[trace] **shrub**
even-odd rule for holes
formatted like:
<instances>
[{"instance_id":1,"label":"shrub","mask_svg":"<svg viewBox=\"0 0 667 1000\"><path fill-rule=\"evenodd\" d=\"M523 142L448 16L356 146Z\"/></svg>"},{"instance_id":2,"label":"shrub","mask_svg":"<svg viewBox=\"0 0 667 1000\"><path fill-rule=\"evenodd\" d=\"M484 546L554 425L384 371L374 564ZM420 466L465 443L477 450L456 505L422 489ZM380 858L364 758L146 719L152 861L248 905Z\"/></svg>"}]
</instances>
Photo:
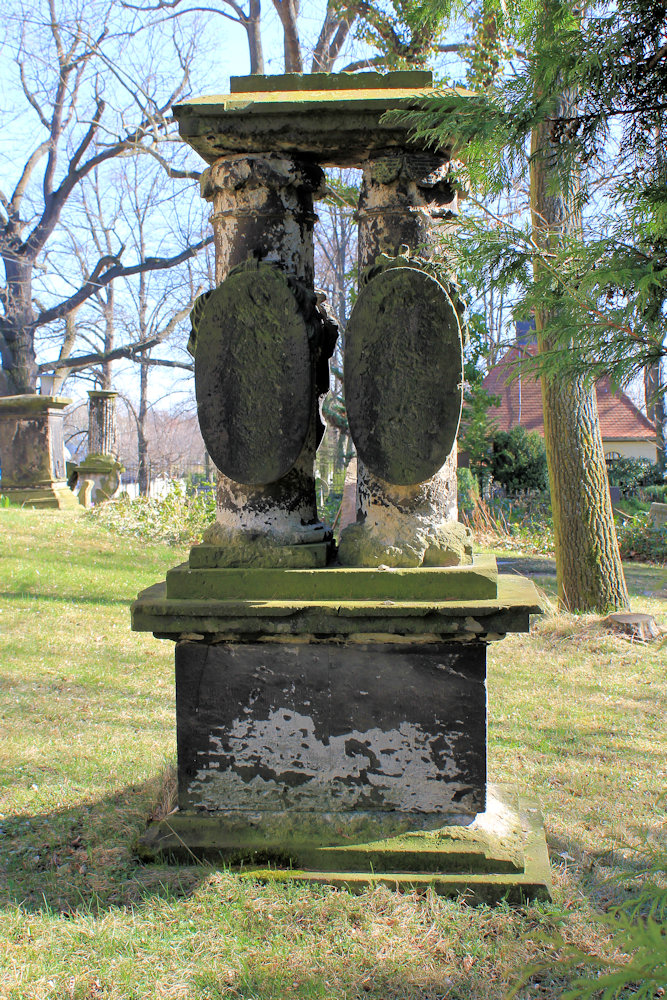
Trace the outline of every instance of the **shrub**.
<instances>
[{"instance_id":1,"label":"shrub","mask_svg":"<svg viewBox=\"0 0 667 1000\"><path fill-rule=\"evenodd\" d=\"M130 535L152 541L165 541L172 545L200 542L203 529L215 519L215 489L189 494L180 483L173 482L166 494L158 498L142 497L130 500L126 493L117 499L103 504L90 510L87 515L117 533L123 535Z\"/></svg>"},{"instance_id":2,"label":"shrub","mask_svg":"<svg viewBox=\"0 0 667 1000\"><path fill-rule=\"evenodd\" d=\"M551 955L547 964L531 967L509 992L508 999L518 997L525 986L532 982L535 974L543 971L554 975L576 972L569 988L561 994L563 1000L620 1000L631 997L637 1000L653 1000L664 995L664 985L667 980L667 936L664 931L667 918L667 892L663 879L665 859L664 852L656 851L647 871L638 874L647 879L639 893L625 902L610 908L600 919L609 931L613 946L611 959L606 961L566 943L562 935L557 931L550 943L553 949L561 949L559 953Z\"/></svg>"},{"instance_id":3,"label":"shrub","mask_svg":"<svg viewBox=\"0 0 667 1000\"><path fill-rule=\"evenodd\" d=\"M459 449L467 452L471 471L476 478L481 490L485 488L489 480L488 459L491 448L492 437L496 430L492 409L500 404L500 397L488 393L481 385L477 383L466 391L459 441Z\"/></svg>"},{"instance_id":4,"label":"shrub","mask_svg":"<svg viewBox=\"0 0 667 1000\"><path fill-rule=\"evenodd\" d=\"M545 445L541 435L534 431L528 432L520 425L507 432L497 432L493 438L492 449L488 462L493 479L502 486L511 494L530 490L543 491L548 488L548 475Z\"/></svg>"},{"instance_id":5,"label":"shrub","mask_svg":"<svg viewBox=\"0 0 667 1000\"><path fill-rule=\"evenodd\" d=\"M346 468L333 472L330 482L316 475L316 493L318 500L318 517L329 527L333 527L337 519L342 500L345 480Z\"/></svg>"},{"instance_id":6,"label":"shrub","mask_svg":"<svg viewBox=\"0 0 667 1000\"><path fill-rule=\"evenodd\" d=\"M657 464L647 459L636 459L625 457L606 458L608 478L610 486L616 486L625 491L632 491L641 486L647 487L664 482L661 474L658 470Z\"/></svg>"},{"instance_id":7,"label":"shrub","mask_svg":"<svg viewBox=\"0 0 667 1000\"><path fill-rule=\"evenodd\" d=\"M617 528L617 535L622 559L632 559L661 564L667 564L667 526L656 527L648 522L648 513L643 513L631 518Z\"/></svg>"},{"instance_id":8,"label":"shrub","mask_svg":"<svg viewBox=\"0 0 667 1000\"><path fill-rule=\"evenodd\" d=\"M648 485L643 487L641 491L646 500L658 502L667 503L667 484L660 485Z\"/></svg>"},{"instance_id":9,"label":"shrub","mask_svg":"<svg viewBox=\"0 0 667 1000\"><path fill-rule=\"evenodd\" d=\"M473 532L476 542L491 547L515 552L552 555L554 550L554 539L552 515L548 494L543 496L511 500L504 498L496 498L489 500L478 500L471 511L461 510L461 519Z\"/></svg>"},{"instance_id":10,"label":"shrub","mask_svg":"<svg viewBox=\"0 0 667 1000\"><path fill-rule=\"evenodd\" d=\"M467 514L471 513L480 498L480 491L478 481L476 477L469 468L457 468L458 501L459 510Z\"/></svg>"}]
</instances>

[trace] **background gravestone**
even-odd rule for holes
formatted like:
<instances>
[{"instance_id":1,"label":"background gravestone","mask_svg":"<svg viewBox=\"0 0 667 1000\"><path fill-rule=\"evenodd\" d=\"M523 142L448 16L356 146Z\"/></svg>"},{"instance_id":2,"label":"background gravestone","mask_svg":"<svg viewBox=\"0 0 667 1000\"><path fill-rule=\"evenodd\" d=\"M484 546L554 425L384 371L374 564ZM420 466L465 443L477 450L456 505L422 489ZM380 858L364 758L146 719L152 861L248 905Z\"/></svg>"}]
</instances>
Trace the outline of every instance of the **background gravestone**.
<instances>
[{"instance_id":1,"label":"background gravestone","mask_svg":"<svg viewBox=\"0 0 667 1000\"><path fill-rule=\"evenodd\" d=\"M88 409L89 418L88 435L88 454L82 463L76 467L77 476L79 483L92 482L92 488L86 487L80 501L84 507L92 503L96 504L111 499L119 492L123 467L118 460L116 452L116 404L118 393L111 390L92 390L87 393L89 398Z\"/></svg>"},{"instance_id":2,"label":"background gravestone","mask_svg":"<svg viewBox=\"0 0 667 1000\"><path fill-rule=\"evenodd\" d=\"M14 503L29 506L78 510L78 503L67 485L63 431L64 410L73 401L66 397L27 394L0 398L0 458L1 468L0 491Z\"/></svg>"}]
</instances>

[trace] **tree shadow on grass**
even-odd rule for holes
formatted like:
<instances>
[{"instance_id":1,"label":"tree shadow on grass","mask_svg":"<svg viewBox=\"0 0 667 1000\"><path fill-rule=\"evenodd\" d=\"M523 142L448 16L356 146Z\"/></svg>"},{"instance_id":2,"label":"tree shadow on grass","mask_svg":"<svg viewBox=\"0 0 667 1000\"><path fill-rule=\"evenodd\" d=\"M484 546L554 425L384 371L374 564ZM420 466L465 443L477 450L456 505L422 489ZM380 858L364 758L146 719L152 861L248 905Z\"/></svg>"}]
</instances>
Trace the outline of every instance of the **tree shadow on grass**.
<instances>
[{"instance_id":1,"label":"tree shadow on grass","mask_svg":"<svg viewBox=\"0 0 667 1000\"><path fill-rule=\"evenodd\" d=\"M45 910L63 914L90 913L100 914L118 907L139 905L148 896L182 896L191 893L210 873L210 865L145 865L134 856L133 847L137 837L145 830L150 814L161 794L164 776L143 783L125 787L99 800L82 802L70 808L32 814L4 815L0 822L0 906L17 905L28 911Z\"/></svg>"},{"instance_id":2,"label":"tree shadow on grass","mask_svg":"<svg viewBox=\"0 0 667 1000\"><path fill-rule=\"evenodd\" d=\"M460 971L443 974L433 971L421 973L417 969L412 976L403 968L396 968L390 960L377 961L373 964L346 958L344 969L330 960L323 963L322 972L314 974L286 967L280 972L262 968L261 961L254 961L239 974L225 976L212 972L195 975L191 983L195 996L215 1000L281 1000L292 995L307 1000L330 1000L334 995L342 1000L467 1000L489 996L485 970Z\"/></svg>"},{"instance_id":3,"label":"tree shadow on grass","mask_svg":"<svg viewBox=\"0 0 667 1000\"><path fill-rule=\"evenodd\" d=\"M532 751L558 759L583 760L608 772L610 762L616 767L624 766L629 775L636 766L639 753L651 774L659 774L665 758L664 747L658 740L650 749L644 746L638 752L637 741L630 735L601 733L599 727L592 725L586 727L579 724L571 728L543 726L534 726L522 739L527 753ZM659 709L660 702L651 692L642 697L633 699L637 706L644 704L655 710L656 737L661 731L663 715Z\"/></svg>"},{"instance_id":4,"label":"tree shadow on grass","mask_svg":"<svg viewBox=\"0 0 667 1000\"><path fill-rule=\"evenodd\" d=\"M13 592L7 591L0 591L0 598L8 600L32 600L38 602L47 602L73 605L116 606L128 608L135 597L127 598L110 598L97 595L85 596L64 593L54 594L46 594L40 591L27 589Z\"/></svg>"},{"instance_id":5,"label":"tree shadow on grass","mask_svg":"<svg viewBox=\"0 0 667 1000\"><path fill-rule=\"evenodd\" d=\"M626 561L623 565L626 582L631 596L644 596L667 600L667 567ZM556 568L555 559L546 557L497 557L499 572L509 574L513 573L529 577L551 595L555 594Z\"/></svg>"},{"instance_id":6,"label":"tree shadow on grass","mask_svg":"<svg viewBox=\"0 0 667 1000\"><path fill-rule=\"evenodd\" d=\"M603 911L626 904L636 898L641 889L651 877L651 872L656 870L665 860L664 854L645 848L641 850L622 844L616 844L594 851L582 847L576 837L548 834L547 841L552 866L558 866L579 894L588 899L594 908Z\"/></svg>"}]
</instances>

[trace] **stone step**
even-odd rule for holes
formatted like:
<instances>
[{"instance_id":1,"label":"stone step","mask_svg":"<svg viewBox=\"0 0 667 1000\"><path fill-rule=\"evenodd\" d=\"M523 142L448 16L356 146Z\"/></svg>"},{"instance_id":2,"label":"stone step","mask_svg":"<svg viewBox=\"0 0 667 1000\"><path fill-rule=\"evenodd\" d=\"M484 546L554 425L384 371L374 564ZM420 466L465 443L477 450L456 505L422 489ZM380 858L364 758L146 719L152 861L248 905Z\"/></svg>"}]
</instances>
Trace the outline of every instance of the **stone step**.
<instances>
[{"instance_id":1,"label":"stone step","mask_svg":"<svg viewBox=\"0 0 667 1000\"><path fill-rule=\"evenodd\" d=\"M296 569L194 568L186 563L167 572L167 599L188 599L314 601L352 600L374 602L386 600L435 601L493 599L497 597L497 570L494 556L475 556L472 565L430 568L399 568L383 569L349 568Z\"/></svg>"}]
</instances>

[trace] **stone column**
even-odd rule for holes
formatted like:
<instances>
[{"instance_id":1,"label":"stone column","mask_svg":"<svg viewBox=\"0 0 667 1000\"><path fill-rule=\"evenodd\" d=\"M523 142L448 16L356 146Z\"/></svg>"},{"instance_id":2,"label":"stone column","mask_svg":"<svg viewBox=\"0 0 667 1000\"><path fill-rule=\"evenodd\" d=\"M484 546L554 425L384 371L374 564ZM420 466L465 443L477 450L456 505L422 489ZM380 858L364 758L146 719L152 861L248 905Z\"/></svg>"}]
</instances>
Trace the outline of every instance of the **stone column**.
<instances>
[{"instance_id":1,"label":"stone column","mask_svg":"<svg viewBox=\"0 0 667 1000\"><path fill-rule=\"evenodd\" d=\"M77 478L82 487L88 481L92 483L92 487L85 489L79 500L83 506L99 503L113 498L119 492L123 467L116 456L116 402L118 393L114 391L93 390L88 392L89 402L88 453L83 463L77 466Z\"/></svg>"},{"instance_id":2,"label":"stone column","mask_svg":"<svg viewBox=\"0 0 667 1000\"><path fill-rule=\"evenodd\" d=\"M423 482L403 484L389 482L373 474L360 457L358 463L357 524L342 535L340 560L349 565L447 565L470 561L470 547L466 534L457 523L457 454L456 441L440 470ZM450 165L447 158L426 153L391 150L371 157L365 164L359 202L359 275L368 277L368 270L377 264L382 268L381 255L392 257L404 255L406 265L428 263L433 257L441 223L458 215L457 192L450 180ZM411 387L405 381L404 392L409 396ZM396 444L400 448L400 431L397 427Z\"/></svg>"},{"instance_id":3,"label":"stone column","mask_svg":"<svg viewBox=\"0 0 667 1000\"><path fill-rule=\"evenodd\" d=\"M88 453L99 455L116 455L116 404L118 393L114 391L95 390L88 392L89 404Z\"/></svg>"},{"instance_id":4,"label":"stone column","mask_svg":"<svg viewBox=\"0 0 667 1000\"><path fill-rule=\"evenodd\" d=\"M0 493L9 497L11 502L27 506L78 509L77 501L67 486L63 431L64 409L73 401L66 397L27 394L0 398L0 464L1 468Z\"/></svg>"},{"instance_id":5,"label":"stone column","mask_svg":"<svg viewBox=\"0 0 667 1000\"><path fill-rule=\"evenodd\" d=\"M274 264L277 272L288 282L308 331L310 357L306 374L315 387L308 405L311 415L300 453L291 468L273 482L253 482L251 469L233 474L251 481L243 483L219 471L216 522L205 534L205 542L228 548L232 560L254 543L261 561L267 558L266 548L324 540L327 529L318 521L313 469L315 453L322 432L316 400L328 387L327 359L333 349L332 332L316 302L313 291L314 269L313 227L316 220L312 200L324 190L324 175L320 167L310 162L275 154L257 155L234 155L223 157L204 172L201 184L202 196L211 202L216 256L216 290L210 294L201 312L202 331L207 326L208 356L217 333L211 329L217 304L215 299L229 275L245 268L259 271L256 288L272 286L265 267ZM257 397L257 420L268 408L268 396L285 376L280 370L267 379L259 370L252 391ZM253 301L254 278L236 282L245 307L255 310L260 326L271 305ZM277 413L273 424L263 428L268 450L287 448L281 437L285 433ZM256 437L258 427L225 426L215 435L224 439L234 434ZM199 405L200 423L206 440L206 430ZM214 448L208 447L215 462Z\"/></svg>"},{"instance_id":6,"label":"stone column","mask_svg":"<svg viewBox=\"0 0 667 1000\"><path fill-rule=\"evenodd\" d=\"M359 221L358 252L359 273L373 265L380 254L397 255L402 246L407 246L411 255L424 259L432 259L441 223L458 216L458 193L451 181L451 169L448 157L428 153L388 150L383 153L372 155L363 166L363 177L359 200L358 217Z\"/></svg>"},{"instance_id":7,"label":"stone column","mask_svg":"<svg viewBox=\"0 0 667 1000\"><path fill-rule=\"evenodd\" d=\"M286 272L312 288L314 277L314 253L313 230L317 218L312 201L324 191L324 174L320 167L311 162L274 154L264 154L224 156L202 173L201 192L203 198L211 203L213 209L210 219L213 226L216 262L216 283L220 284L234 267L245 262L249 257L279 264Z\"/></svg>"}]
</instances>

